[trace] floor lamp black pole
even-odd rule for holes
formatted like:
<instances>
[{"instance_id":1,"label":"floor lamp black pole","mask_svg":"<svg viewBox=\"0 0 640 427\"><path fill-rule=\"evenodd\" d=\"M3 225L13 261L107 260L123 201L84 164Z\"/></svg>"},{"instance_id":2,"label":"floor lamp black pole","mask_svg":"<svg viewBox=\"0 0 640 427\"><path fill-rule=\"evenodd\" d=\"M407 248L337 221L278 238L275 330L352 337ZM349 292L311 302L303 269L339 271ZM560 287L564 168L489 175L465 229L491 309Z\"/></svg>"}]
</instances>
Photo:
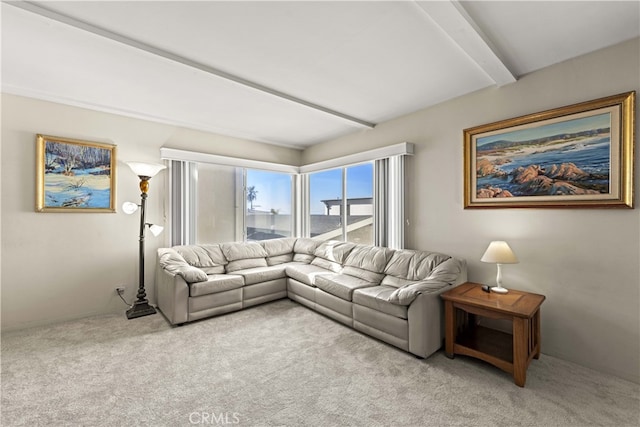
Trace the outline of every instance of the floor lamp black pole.
<instances>
[{"instance_id":1,"label":"floor lamp black pole","mask_svg":"<svg viewBox=\"0 0 640 427\"><path fill-rule=\"evenodd\" d=\"M141 191L140 220L139 249L139 286L137 294L137 299L132 306L126 313L128 319L131 319L148 315L155 314L156 310L151 306L149 304L146 298L146 294L144 282L145 235L146 219L146 211L145 213L147 195L150 177L140 176L141 181L140 186Z\"/></svg>"}]
</instances>

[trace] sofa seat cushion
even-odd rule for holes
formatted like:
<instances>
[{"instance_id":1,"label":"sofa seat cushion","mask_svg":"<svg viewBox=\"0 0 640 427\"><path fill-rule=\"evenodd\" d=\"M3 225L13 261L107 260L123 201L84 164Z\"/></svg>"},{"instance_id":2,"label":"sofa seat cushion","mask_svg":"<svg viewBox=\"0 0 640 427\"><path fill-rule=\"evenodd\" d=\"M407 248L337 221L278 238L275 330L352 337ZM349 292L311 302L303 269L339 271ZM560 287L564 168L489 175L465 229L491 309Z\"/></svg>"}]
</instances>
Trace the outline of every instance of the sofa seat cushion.
<instances>
[{"instance_id":1,"label":"sofa seat cushion","mask_svg":"<svg viewBox=\"0 0 640 427\"><path fill-rule=\"evenodd\" d=\"M208 276L207 280L202 282L192 283L190 286L190 296L194 297L226 291L243 287L245 283L242 276L229 274L213 274Z\"/></svg>"},{"instance_id":2,"label":"sofa seat cushion","mask_svg":"<svg viewBox=\"0 0 640 427\"><path fill-rule=\"evenodd\" d=\"M395 287L382 285L365 288L356 289L353 294L353 303L371 308L398 318L407 319L408 307L395 304L390 302L389 299L391 295L396 289Z\"/></svg>"},{"instance_id":3,"label":"sofa seat cushion","mask_svg":"<svg viewBox=\"0 0 640 427\"><path fill-rule=\"evenodd\" d=\"M323 275L316 277L315 286L328 293L347 301L352 301L352 297L354 290L369 287L376 285L365 280L348 275L338 274L334 274L330 275Z\"/></svg>"},{"instance_id":4,"label":"sofa seat cushion","mask_svg":"<svg viewBox=\"0 0 640 427\"><path fill-rule=\"evenodd\" d=\"M286 275L291 278L310 286L315 287L316 278L322 275L333 275L334 273L321 267L309 264L299 263L293 263L286 265Z\"/></svg>"},{"instance_id":5,"label":"sofa seat cushion","mask_svg":"<svg viewBox=\"0 0 640 427\"><path fill-rule=\"evenodd\" d=\"M241 275L244 279L245 285L250 285L282 278L286 278L285 269L285 265L274 265L276 266L260 267L234 271L234 275Z\"/></svg>"}]
</instances>

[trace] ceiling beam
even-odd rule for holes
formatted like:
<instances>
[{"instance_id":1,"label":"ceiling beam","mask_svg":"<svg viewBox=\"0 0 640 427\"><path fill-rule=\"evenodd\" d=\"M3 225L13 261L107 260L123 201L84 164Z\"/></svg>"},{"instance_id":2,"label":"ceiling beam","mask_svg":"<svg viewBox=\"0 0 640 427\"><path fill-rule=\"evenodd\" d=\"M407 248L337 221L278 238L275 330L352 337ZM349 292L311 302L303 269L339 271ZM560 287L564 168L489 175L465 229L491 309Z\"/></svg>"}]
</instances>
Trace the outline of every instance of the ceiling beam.
<instances>
[{"instance_id":1,"label":"ceiling beam","mask_svg":"<svg viewBox=\"0 0 640 427\"><path fill-rule=\"evenodd\" d=\"M42 6L34 2L24 1L6 1L5 3L56 21L91 33L146 52L183 65L194 68L214 76L225 79L267 94L341 119L363 128L374 128L376 124L349 115L314 103L240 77L210 66L162 49L91 24L57 12Z\"/></svg>"},{"instance_id":2,"label":"ceiling beam","mask_svg":"<svg viewBox=\"0 0 640 427\"><path fill-rule=\"evenodd\" d=\"M447 1L417 1L418 6L490 77L499 87L516 81L517 79L498 55L498 51L481 29L469 15L458 1L451 0Z\"/></svg>"}]
</instances>

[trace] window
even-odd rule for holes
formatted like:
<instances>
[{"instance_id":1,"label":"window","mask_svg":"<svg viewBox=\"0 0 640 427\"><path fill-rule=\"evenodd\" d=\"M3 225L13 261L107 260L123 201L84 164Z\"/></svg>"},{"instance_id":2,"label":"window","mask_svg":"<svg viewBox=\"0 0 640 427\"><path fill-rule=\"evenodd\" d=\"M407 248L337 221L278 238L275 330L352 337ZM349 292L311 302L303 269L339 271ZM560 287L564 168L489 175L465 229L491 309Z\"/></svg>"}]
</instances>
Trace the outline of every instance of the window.
<instances>
[{"instance_id":1,"label":"window","mask_svg":"<svg viewBox=\"0 0 640 427\"><path fill-rule=\"evenodd\" d=\"M172 192L170 199L171 209L171 244L203 244L232 241L253 240L262 240L292 236L293 222L293 197L292 174L266 171L208 163L172 161L170 177Z\"/></svg>"},{"instance_id":2,"label":"window","mask_svg":"<svg viewBox=\"0 0 640 427\"><path fill-rule=\"evenodd\" d=\"M347 236L346 240L350 242L373 245L374 244L373 221L374 197L373 180L374 176L373 172L374 168L373 163L368 163L360 165L346 168L346 186L347 202L346 206L347 226L346 232Z\"/></svg>"},{"instance_id":3,"label":"window","mask_svg":"<svg viewBox=\"0 0 640 427\"><path fill-rule=\"evenodd\" d=\"M293 236L308 236L324 240L339 240L397 248L404 248L404 157L413 153L413 145L408 142L393 145L299 167L167 148L160 149L162 158L170 161L169 186L170 190L169 205L171 232L171 245L248 240L260 240Z\"/></svg>"},{"instance_id":4,"label":"window","mask_svg":"<svg viewBox=\"0 0 640 427\"><path fill-rule=\"evenodd\" d=\"M365 244L373 244L373 162L360 165L313 173L309 174L309 212L310 236L320 240L343 240Z\"/></svg>"},{"instance_id":5,"label":"window","mask_svg":"<svg viewBox=\"0 0 640 427\"><path fill-rule=\"evenodd\" d=\"M342 195L342 169L331 170L310 174L309 179L309 215L310 236L321 240L342 239L342 219L341 215Z\"/></svg>"},{"instance_id":6,"label":"window","mask_svg":"<svg viewBox=\"0 0 640 427\"><path fill-rule=\"evenodd\" d=\"M246 209L245 219L246 229L246 240L266 240L275 238L292 236L292 178L290 174L256 170L247 169L245 189Z\"/></svg>"}]
</instances>

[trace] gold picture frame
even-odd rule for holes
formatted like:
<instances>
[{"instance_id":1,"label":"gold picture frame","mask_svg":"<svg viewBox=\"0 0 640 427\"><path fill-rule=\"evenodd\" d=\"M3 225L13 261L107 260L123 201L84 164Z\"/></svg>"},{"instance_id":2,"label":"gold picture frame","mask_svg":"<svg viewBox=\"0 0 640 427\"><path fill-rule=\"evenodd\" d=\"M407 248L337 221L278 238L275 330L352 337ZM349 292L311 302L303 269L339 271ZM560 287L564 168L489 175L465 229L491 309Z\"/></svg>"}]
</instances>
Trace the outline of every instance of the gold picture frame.
<instances>
[{"instance_id":1,"label":"gold picture frame","mask_svg":"<svg viewBox=\"0 0 640 427\"><path fill-rule=\"evenodd\" d=\"M635 91L625 93L470 128L464 130L464 208L633 208L634 155L635 135Z\"/></svg>"},{"instance_id":2,"label":"gold picture frame","mask_svg":"<svg viewBox=\"0 0 640 427\"><path fill-rule=\"evenodd\" d=\"M111 144L78 140L38 134L36 140L37 173L36 184L36 212L105 212L112 213L116 211L116 146Z\"/></svg>"}]
</instances>

